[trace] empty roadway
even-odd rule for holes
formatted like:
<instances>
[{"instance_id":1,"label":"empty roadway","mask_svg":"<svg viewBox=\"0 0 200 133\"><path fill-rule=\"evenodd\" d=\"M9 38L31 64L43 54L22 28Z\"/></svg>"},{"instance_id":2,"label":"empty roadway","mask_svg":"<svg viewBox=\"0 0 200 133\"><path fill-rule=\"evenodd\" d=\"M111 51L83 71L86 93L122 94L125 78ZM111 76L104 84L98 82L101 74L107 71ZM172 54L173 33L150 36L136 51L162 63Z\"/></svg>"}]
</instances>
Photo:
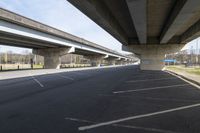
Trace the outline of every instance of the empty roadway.
<instances>
[{"instance_id":1,"label":"empty roadway","mask_svg":"<svg viewBox=\"0 0 200 133\"><path fill-rule=\"evenodd\" d=\"M109 68L85 70L78 71L57 73L44 75L39 75L21 78L0 80L0 133L86 133L159 133L200 133L200 90L184 81L165 72L159 71L142 71L135 65Z\"/></svg>"}]
</instances>

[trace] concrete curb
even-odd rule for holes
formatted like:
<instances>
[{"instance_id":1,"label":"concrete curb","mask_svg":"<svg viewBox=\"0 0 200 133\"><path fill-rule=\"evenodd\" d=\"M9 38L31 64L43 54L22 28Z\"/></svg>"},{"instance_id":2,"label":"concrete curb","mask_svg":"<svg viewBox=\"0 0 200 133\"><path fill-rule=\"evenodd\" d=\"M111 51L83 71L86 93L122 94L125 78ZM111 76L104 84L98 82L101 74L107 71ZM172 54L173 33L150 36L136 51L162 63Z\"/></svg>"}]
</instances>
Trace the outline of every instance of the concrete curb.
<instances>
[{"instance_id":1,"label":"concrete curb","mask_svg":"<svg viewBox=\"0 0 200 133\"><path fill-rule=\"evenodd\" d=\"M0 80L14 79L17 78L29 77L34 76L44 75L53 74L65 72L81 71L87 70L98 69L114 68L121 67L130 66L128 65L112 65L114 66L110 66L94 67L88 67L80 68L64 69L44 69L32 70L16 71L15 72L17 74L15 74L11 76L9 76L13 71L2 72L2 74L0 71ZM132 63L131 65L133 65Z\"/></svg>"},{"instance_id":2,"label":"concrete curb","mask_svg":"<svg viewBox=\"0 0 200 133\"><path fill-rule=\"evenodd\" d=\"M169 73L171 73L175 75L177 75L177 76L189 81L189 82L193 82L192 83L197 85L200 86L200 82L198 82L189 78L185 77L186 76L181 75L169 70L163 70Z\"/></svg>"}]
</instances>

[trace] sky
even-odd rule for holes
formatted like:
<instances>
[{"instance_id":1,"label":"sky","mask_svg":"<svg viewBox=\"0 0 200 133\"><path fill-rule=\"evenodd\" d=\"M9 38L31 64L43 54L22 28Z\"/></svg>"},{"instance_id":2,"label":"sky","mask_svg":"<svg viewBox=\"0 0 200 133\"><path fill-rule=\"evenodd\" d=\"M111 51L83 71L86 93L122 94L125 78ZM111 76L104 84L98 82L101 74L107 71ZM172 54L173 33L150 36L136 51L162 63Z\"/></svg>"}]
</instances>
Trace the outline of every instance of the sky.
<instances>
[{"instance_id":1,"label":"sky","mask_svg":"<svg viewBox=\"0 0 200 133\"><path fill-rule=\"evenodd\" d=\"M65 0L0 0L0 7L14 12L32 19L43 23L64 31L77 36L96 43L103 46L119 52L123 52L121 50L121 43L119 42L108 33L82 13L68 2ZM17 48L6 46L0 46L0 52L4 51L8 51L11 50L17 53L19 53L25 50L24 48ZM193 41L192 43L188 44L184 49L192 46L189 45L194 45ZM199 49L200 47L200 40L199 42Z\"/></svg>"}]
</instances>

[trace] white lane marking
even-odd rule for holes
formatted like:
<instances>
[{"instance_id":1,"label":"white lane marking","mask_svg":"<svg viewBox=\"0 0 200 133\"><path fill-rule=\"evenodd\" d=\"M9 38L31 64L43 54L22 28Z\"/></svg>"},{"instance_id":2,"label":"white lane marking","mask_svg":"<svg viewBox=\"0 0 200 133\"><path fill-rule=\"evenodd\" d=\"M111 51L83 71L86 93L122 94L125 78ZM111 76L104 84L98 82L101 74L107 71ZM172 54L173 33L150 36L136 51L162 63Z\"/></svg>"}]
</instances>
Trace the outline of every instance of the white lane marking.
<instances>
[{"instance_id":1,"label":"white lane marking","mask_svg":"<svg viewBox=\"0 0 200 133\"><path fill-rule=\"evenodd\" d=\"M169 98L165 98L151 97L136 96L134 96L134 98L138 98L147 99L153 100L168 101L183 102L198 102L198 100L194 100L180 99ZM114 95L103 94L99 94L99 96L111 97L115 97L128 98L133 98L133 96L128 96Z\"/></svg>"},{"instance_id":2,"label":"white lane marking","mask_svg":"<svg viewBox=\"0 0 200 133\"><path fill-rule=\"evenodd\" d=\"M196 107L200 106L200 103L196 103L198 104L187 105L189 106L183 106L179 107L166 110L156 112L145 114L133 116L119 119L105 122L100 123L87 126L83 126L78 128L80 131L87 130L100 127L114 124L122 122L136 119L148 117L157 115L164 114L168 113L182 110Z\"/></svg>"},{"instance_id":3,"label":"white lane marking","mask_svg":"<svg viewBox=\"0 0 200 133\"><path fill-rule=\"evenodd\" d=\"M38 84L41 85L39 86L43 88L44 86L40 81L35 78L35 76L34 76L30 73L29 72L30 77Z\"/></svg>"},{"instance_id":4,"label":"white lane marking","mask_svg":"<svg viewBox=\"0 0 200 133\"><path fill-rule=\"evenodd\" d=\"M44 85L33 76L32 75L32 79L37 83L41 86L39 87L44 87Z\"/></svg>"},{"instance_id":5,"label":"white lane marking","mask_svg":"<svg viewBox=\"0 0 200 133\"><path fill-rule=\"evenodd\" d=\"M74 80L74 79L70 77L57 74L56 75L65 79L67 79Z\"/></svg>"},{"instance_id":6,"label":"white lane marking","mask_svg":"<svg viewBox=\"0 0 200 133\"><path fill-rule=\"evenodd\" d=\"M137 126L128 125L116 124L112 124L111 126L119 127L128 128L137 129L147 131L152 131L160 133L179 133L177 132L166 130L161 129L149 128ZM78 122L89 123L97 124L96 123L98 122L94 122L86 120L74 118L65 117L67 118L64 119Z\"/></svg>"},{"instance_id":7,"label":"white lane marking","mask_svg":"<svg viewBox=\"0 0 200 133\"><path fill-rule=\"evenodd\" d=\"M150 81L157 81L171 79L178 79L174 77L172 78L163 78L155 79L151 79L139 80L135 80L125 81L128 83L143 82Z\"/></svg>"},{"instance_id":8,"label":"white lane marking","mask_svg":"<svg viewBox=\"0 0 200 133\"><path fill-rule=\"evenodd\" d=\"M65 119L67 120L80 122L89 123L97 123L95 122L90 121L86 120L85 120L74 118L66 117Z\"/></svg>"},{"instance_id":9,"label":"white lane marking","mask_svg":"<svg viewBox=\"0 0 200 133\"><path fill-rule=\"evenodd\" d=\"M187 86L191 84L179 84L177 85L164 86L158 87L146 88L142 89L128 90L122 91L118 91L112 92L115 94L123 93L134 92L145 91L159 89L169 88L176 87Z\"/></svg>"},{"instance_id":10,"label":"white lane marking","mask_svg":"<svg viewBox=\"0 0 200 133\"><path fill-rule=\"evenodd\" d=\"M146 131L151 131L161 133L179 133L177 132L176 132L168 130L159 129L153 128L149 128L136 126L126 125L118 124L114 124L114 126L117 125L115 126L127 128L138 129Z\"/></svg>"}]
</instances>

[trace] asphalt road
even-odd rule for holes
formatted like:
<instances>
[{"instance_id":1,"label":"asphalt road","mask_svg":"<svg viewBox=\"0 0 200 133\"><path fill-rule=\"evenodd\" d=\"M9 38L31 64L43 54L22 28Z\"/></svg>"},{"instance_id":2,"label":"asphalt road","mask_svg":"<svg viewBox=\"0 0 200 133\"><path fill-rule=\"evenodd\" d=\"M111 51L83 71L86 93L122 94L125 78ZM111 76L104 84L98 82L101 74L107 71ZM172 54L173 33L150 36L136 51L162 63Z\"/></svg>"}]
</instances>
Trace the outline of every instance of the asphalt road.
<instances>
[{"instance_id":1,"label":"asphalt road","mask_svg":"<svg viewBox=\"0 0 200 133\"><path fill-rule=\"evenodd\" d=\"M85 133L200 133L200 90L182 80L167 73L159 71L140 71L137 66L125 66L123 67L109 68L78 71L36 76L6 80L0 80L0 133Z\"/></svg>"}]
</instances>

